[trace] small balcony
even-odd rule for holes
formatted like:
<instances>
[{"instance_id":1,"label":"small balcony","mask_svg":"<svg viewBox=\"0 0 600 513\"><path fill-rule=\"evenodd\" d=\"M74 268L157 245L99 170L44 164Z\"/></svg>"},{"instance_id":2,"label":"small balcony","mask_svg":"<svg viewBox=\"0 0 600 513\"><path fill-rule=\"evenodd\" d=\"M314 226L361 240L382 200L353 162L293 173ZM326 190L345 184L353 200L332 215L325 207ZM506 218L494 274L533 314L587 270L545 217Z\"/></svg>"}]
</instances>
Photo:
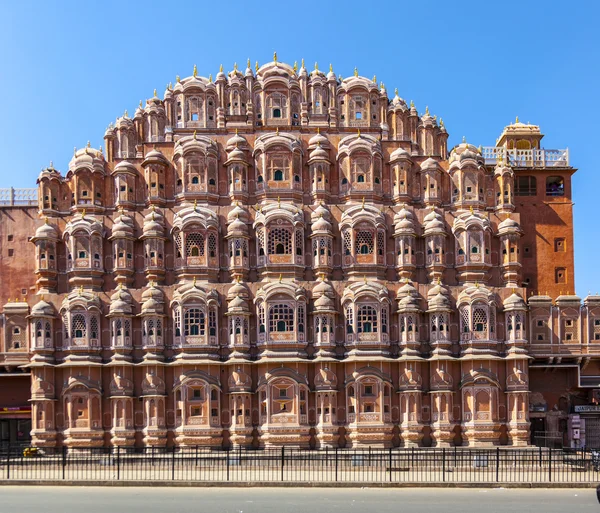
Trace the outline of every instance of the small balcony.
<instances>
[{"instance_id":1,"label":"small balcony","mask_svg":"<svg viewBox=\"0 0 600 513\"><path fill-rule=\"evenodd\" d=\"M486 165L494 165L500 159L507 163L513 167L537 167L541 168L554 167L570 167L569 160L569 149L508 149L504 147L483 147L482 151Z\"/></svg>"}]
</instances>

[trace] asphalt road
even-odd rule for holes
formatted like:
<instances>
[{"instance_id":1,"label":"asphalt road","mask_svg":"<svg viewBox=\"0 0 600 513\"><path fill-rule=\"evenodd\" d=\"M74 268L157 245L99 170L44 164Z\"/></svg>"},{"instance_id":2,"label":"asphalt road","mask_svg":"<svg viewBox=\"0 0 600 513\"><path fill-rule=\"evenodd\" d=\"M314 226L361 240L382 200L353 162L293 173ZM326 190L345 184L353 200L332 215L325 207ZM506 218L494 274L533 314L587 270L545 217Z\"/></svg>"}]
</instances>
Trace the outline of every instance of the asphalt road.
<instances>
[{"instance_id":1,"label":"asphalt road","mask_svg":"<svg viewBox=\"0 0 600 513\"><path fill-rule=\"evenodd\" d=\"M600 512L594 489L547 490L487 489L365 489L240 488L133 488L4 486L0 491L0 513L135 513L294 513L365 512L380 513L397 512L418 513L433 512L456 513L495 513L514 512L559 513Z\"/></svg>"}]
</instances>

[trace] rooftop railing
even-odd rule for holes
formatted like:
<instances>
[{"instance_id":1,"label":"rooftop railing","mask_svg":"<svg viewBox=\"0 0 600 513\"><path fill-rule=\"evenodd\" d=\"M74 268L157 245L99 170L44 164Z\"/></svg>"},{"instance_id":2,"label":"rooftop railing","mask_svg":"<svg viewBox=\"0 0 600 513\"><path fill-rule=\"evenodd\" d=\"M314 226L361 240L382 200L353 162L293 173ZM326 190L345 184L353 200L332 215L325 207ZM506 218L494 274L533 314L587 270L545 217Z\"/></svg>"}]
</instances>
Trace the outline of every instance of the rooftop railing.
<instances>
[{"instance_id":1,"label":"rooftop railing","mask_svg":"<svg viewBox=\"0 0 600 513\"><path fill-rule=\"evenodd\" d=\"M0 188L0 207L13 206L36 206L38 203L38 188L10 188Z\"/></svg>"},{"instance_id":2,"label":"rooftop railing","mask_svg":"<svg viewBox=\"0 0 600 513\"><path fill-rule=\"evenodd\" d=\"M569 149L508 149L504 147L483 147L482 152L487 165L494 164L500 159L514 167L569 167Z\"/></svg>"}]
</instances>

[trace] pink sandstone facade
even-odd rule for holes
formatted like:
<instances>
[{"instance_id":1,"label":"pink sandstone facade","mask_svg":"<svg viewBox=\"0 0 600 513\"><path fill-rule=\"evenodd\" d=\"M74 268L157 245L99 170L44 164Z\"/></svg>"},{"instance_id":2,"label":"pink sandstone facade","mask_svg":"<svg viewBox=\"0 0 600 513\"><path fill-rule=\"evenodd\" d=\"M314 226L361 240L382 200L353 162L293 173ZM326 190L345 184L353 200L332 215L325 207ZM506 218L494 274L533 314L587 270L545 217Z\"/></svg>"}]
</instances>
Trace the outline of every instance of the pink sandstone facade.
<instances>
[{"instance_id":1,"label":"pink sandstone facade","mask_svg":"<svg viewBox=\"0 0 600 513\"><path fill-rule=\"evenodd\" d=\"M207 79L194 74L141 104L131 118L126 113L105 131L105 149L76 149L65 176L50 166L38 178L38 207L10 206L1 209L3 322L0 331L5 390L31 386L12 403L31 402L31 442L38 446L153 445L348 447L530 445L530 414L541 431L559 430L574 403L588 404L600 380L600 296L589 296L583 305L573 291L571 174L567 151L540 149L540 127L517 122L506 127L495 147L478 148L464 141L448 152L445 124L396 95L390 100L384 87L356 73L348 79L275 61Z\"/></svg>"}]
</instances>

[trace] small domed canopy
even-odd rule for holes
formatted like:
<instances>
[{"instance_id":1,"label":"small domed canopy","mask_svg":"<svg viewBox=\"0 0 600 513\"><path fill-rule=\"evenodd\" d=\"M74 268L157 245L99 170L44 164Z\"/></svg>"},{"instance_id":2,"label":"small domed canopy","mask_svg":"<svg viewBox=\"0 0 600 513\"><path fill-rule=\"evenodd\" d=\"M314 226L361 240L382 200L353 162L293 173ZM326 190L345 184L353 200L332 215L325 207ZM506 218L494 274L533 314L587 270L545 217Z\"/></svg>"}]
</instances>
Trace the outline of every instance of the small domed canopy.
<instances>
[{"instance_id":1,"label":"small domed canopy","mask_svg":"<svg viewBox=\"0 0 600 513\"><path fill-rule=\"evenodd\" d=\"M246 155L240 148L234 147L233 149L229 150L227 159L224 165L229 165L237 162L240 163L247 164Z\"/></svg>"},{"instance_id":2,"label":"small domed canopy","mask_svg":"<svg viewBox=\"0 0 600 513\"><path fill-rule=\"evenodd\" d=\"M245 299L247 299L251 296L247 287L244 283L238 281L232 284L228 291L227 296L228 301L233 298L239 296Z\"/></svg>"},{"instance_id":3,"label":"small domed canopy","mask_svg":"<svg viewBox=\"0 0 600 513\"><path fill-rule=\"evenodd\" d=\"M442 215L437 212L436 210L432 209L430 213L425 216L423 225L424 229L424 236L442 235L446 237L446 229Z\"/></svg>"},{"instance_id":4,"label":"small domed canopy","mask_svg":"<svg viewBox=\"0 0 600 513\"><path fill-rule=\"evenodd\" d=\"M345 305L348 301L355 302L364 297L377 299L381 303L385 302L389 304L389 296L388 289L383 285L377 282L371 281L366 280L349 283L344 290L342 298L342 304Z\"/></svg>"},{"instance_id":5,"label":"small domed canopy","mask_svg":"<svg viewBox=\"0 0 600 513\"><path fill-rule=\"evenodd\" d=\"M143 228L143 234L142 239L151 237L158 238L164 238L165 224L164 217L160 211L153 209L144 217Z\"/></svg>"},{"instance_id":6,"label":"small domed canopy","mask_svg":"<svg viewBox=\"0 0 600 513\"><path fill-rule=\"evenodd\" d=\"M264 88L267 86L277 84L286 87L290 87L294 86L299 87L298 81L295 70L288 64L275 60L261 66L256 73L256 78L260 85Z\"/></svg>"},{"instance_id":7,"label":"small domed canopy","mask_svg":"<svg viewBox=\"0 0 600 513\"><path fill-rule=\"evenodd\" d=\"M190 301L200 301L208 305L212 304L219 307L219 296L216 290L212 289L208 292L203 288L194 282L186 282L175 290L173 296L172 305L179 304L184 304Z\"/></svg>"},{"instance_id":8,"label":"small domed canopy","mask_svg":"<svg viewBox=\"0 0 600 513\"><path fill-rule=\"evenodd\" d=\"M284 219L289 221L292 225L302 227L304 226L304 220L302 212L293 204L285 202L269 202L260 208L255 217L255 221L253 225L255 228L260 225L266 226L272 221L278 219Z\"/></svg>"},{"instance_id":9,"label":"small domed canopy","mask_svg":"<svg viewBox=\"0 0 600 513\"><path fill-rule=\"evenodd\" d=\"M319 217L318 219L312 222L311 228L312 234L317 234L322 233L331 234L332 230L332 226L330 222L329 222L323 217Z\"/></svg>"},{"instance_id":10,"label":"small domed canopy","mask_svg":"<svg viewBox=\"0 0 600 513\"><path fill-rule=\"evenodd\" d=\"M228 223L234 221L235 219L239 219L244 222L249 222L249 216L248 212L245 207L241 206L237 201L233 208L228 212L227 217Z\"/></svg>"},{"instance_id":11,"label":"small domed canopy","mask_svg":"<svg viewBox=\"0 0 600 513\"><path fill-rule=\"evenodd\" d=\"M394 163L401 160L410 160L410 153L404 149L402 148L398 148L392 152L390 156L390 163Z\"/></svg>"},{"instance_id":12,"label":"small domed canopy","mask_svg":"<svg viewBox=\"0 0 600 513\"><path fill-rule=\"evenodd\" d=\"M42 299L32 307L31 311L30 318L37 317L51 318L55 317L55 310L53 305L47 302Z\"/></svg>"},{"instance_id":13,"label":"small domed canopy","mask_svg":"<svg viewBox=\"0 0 600 513\"><path fill-rule=\"evenodd\" d=\"M322 367L315 372L314 385L315 383L315 389L319 391L336 391L337 387L337 376L327 367Z\"/></svg>"},{"instance_id":14,"label":"small domed canopy","mask_svg":"<svg viewBox=\"0 0 600 513\"><path fill-rule=\"evenodd\" d=\"M238 217L236 217L231 220L228 220L227 233L227 238L238 236L244 237L248 237L248 225Z\"/></svg>"},{"instance_id":15,"label":"small domed canopy","mask_svg":"<svg viewBox=\"0 0 600 513\"><path fill-rule=\"evenodd\" d=\"M303 155L301 143L295 135L287 133L269 132L258 137L255 142L254 149L254 156L256 156L267 151L271 147L277 146L282 147L291 152L295 152Z\"/></svg>"},{"instance_id":16,"label":"small domed canopy","mask_svg":"<svg viewBox=\"0 0 600 513\"><path fill-rule=\"evenodd\" d=\"M214 228L218 230L219 226L217 215L214 211L206 207L195 205L191 206L187 205L176 213L173 220L173 226L172 231L176 229L183 230L187 227L193 225L199 225L205 229Z\"/></svg>"},{"instance_id":17,"label":"small domed canopy","mask_svg":"<svg viewBox=\"0 0 600 513\"><path fill-rule=\"evenodd\" d=\"M310 152L309 164L318 161L329 161L329 153L319 144L317 147Z\"/></svg>"},{"instance_id":18,"label":"small domed canopy","mask_svg":"<svg viewBox=\"0 0 600 513\"><path fill-rule=\"evenodd\" d=\"M503 304L505 311L509 311L518 310L523 311L528 309L522 297L514 292L508 297L504 300Z\"/></svg>"},{"instance_id":19,"label":"small domed canopy","mask_svg":"<svg viewBox=\"0 0 600 513\"><path fill-rule=\"evenodd\" d=\"M190 76L182 79L176 83L173 89L173 94L188 93L192 93L193 91L212 92L216 94L217 90L215 84L210 81L207 77L202 77L197 75L195 76ZM225 73L221 73L221 74L225 80Z\"/></svg>"},{"instance_id":20,"label":"small domed canopy","mask_svg":"<svg viewBox=\"0 0 600 513\"><path fill-rule=\"evenodd\" d=\"M432 287L428 290L427 294L428 298L431 298L436 295L441 294L445 296L449 296L449 290L440 283L438 282Z\"/></svg>"},{"instance_id":21,"label":"small domed canopy","mask_svg":"<svg viewBox=\"0 0 600 513\"><path fill-rule=\"evenodd\" d=\"M475 211L474 212L464 211L457 215L453 224L452 231L454 233L467 230L471 228L475 228L481 230L491 230L489 219L479 212Z\"/></svg>"},{"instance_id":22,"label":"small domed canopy","mask_svg":"<svg viewBox=\"0 0 600 513\"><path fill-rule=\"evenodd\" d=\"M410 296L411 297L418 297L418 291L410 281L406 280L403 286L399 288L396 296L398 300L399 299Z\"/></svg>"},{"instance_id":23,"label":"small domed canopy","mask_svg":"<svg viewBox=\"0 0 600 513\"><path fill-rule=\"evenodd\" d=\"M103 153L99 150L87 147L76 151L69 164L69 170L67 174L67 179L74 173L86 170L93 173L105 174L105 166L106 162Z\"/></svg>"},{"instance_id":24,"label":"small domed canopy","mask_svg":"<svg viewBox=\"0 0 600 513\"><path fill-rule=\"evenodd\" d=\"M496 305L496 297L493 291L482 285L478 285L476 286L470 286L464 289L459 295L457 301L457 305L467 304L471 304L478 301L491 305Z\"/></svg>"},{"instance_id":25,"label":"small domed canopy","mask_svg":"<svg viewBox=\"0 0 600 513\"><path fill-rule=\"evenodd\" d=\"M59 240L59 235L57 229L52 225L47 223L47 217L44 223L36 229L35 236L31 238L31 242L35 242L38 240L52 240L56 241Z\"/></svg>"},{"instance_id":26,"label":"small domed canopy","mask_svg":"<svg viewBox=\"0 0 600 513\"><path fill-rule=\"evenodd\" d=\"M94 310L95 311L100 312L101 304L99 297L95 294L82 288L80 288L70 292L63 300L60 311L71 310L75 308L79 308L90 311Z\"/></svg>"},{"instance_id":27,"label":"small domed canopy","mask_svg":"<svg viewBox=\"0 0 600 513\"><path fill-rule=\"evenodd\" d=\"M345 156L349 156L356 152L365 152L374 156L377 155L381 157L383 156L380 140L370 134L352 134L354 135L349 135L341 139L338 146L338 154L337 156L338 160Z\"/></svg>"},{"instance_id":28,"label":"small domed canopy","mask_svg":"<svg viewBox=\"0 0 600 513\"><path fill-rule=\"evenodd\" d=\"M267 300L275 296L282 295L300 301L306 302L306 291L301 287L297 286L293 283L284 281L282 282L269 282L262 286L257 292L254 302L256 303Z\"/></svg>"},{"instance_id":29,"label":"small domed canopy","mask_svg":"<svg viewBox=\"0 0 600 513\"><path fill-rule=\"evenodd\" d=\"M418 297L411 294L408 294L398 300L398 312L400 313L417 312L421 311Z\"/></svg>"},{"instance_id":30,"label":"small domed canopy","mask_svg":"<svg viewBox=\"0 0 600 513\"><path fill-rule=\"evenodd\" d=\"M154 282L151 282L146 290L142 293L141 300L141 315L164 315L164 293L158 288Z\"/></svg>"},{"instance_id":31,"label":"small domed canopy","mask_svg":"<svg viewBox=\"0 0 600 513\"><path fill-rule=\"evenodd\" d=\"M319 296L326 295L330 297L335 298L335 291L332 285L327 281L323 275L321 275L315 286L312 290L312 294L314 298L321 297Z\"/></svg>"},{"instance_id":32,"label":"small domed canopy","mask_svg":"<svg viewBox=\"0 0 600 513\"><path fill-rule=\"evenodd\" d=\"M123 161L118 162L114 168L111 174L112 175L126 174L134 176L138 174L134 164L126 160L121 160Z\"/></svg>"},{"instance_id":33,"label":"small domed canopy","mask_svg":"<svg viewBox=\"0 0 600 513\"><path fill-rule=\"evenodd\" d=\"M381 211L373 205L369 204L355 204L347 208L342 215L340 222L340 230L349 227L353 227L358 224L365 221L375 225L377 227L386 228L385 218Z\"/></svg>"},{"instance_id":34,"label":"small domed canopy","mask_svg":"<svg viewBox=\"0 0 600 513\"><path fill-rule=\"evenodd\" d=\"M111 297L108 317L122 315L131 315L133 310L132 303L132 297L129 291L121 285Z\"/></svg>"},{"instance_id":35,"label":"small domed canopy","mask_svg":"<svg viewBox=\"0 0 600 513\"><path fill-rule=\"evenodd\" d=\"M82 231L89 235L96 234L102 236L103 234L103 228L101 223L94 217L81 212L74 215L67 224L64 231L64 235L71 235L77 232Z\"/></svg>"},{"instance_id":36,"label":"small domed canopy","mask_svg":"<svg viewBox=\"0 0 600 513\"><path fill-rule=\"evenodd\" d=\"M153 164L157 164L165 167L169 166L169 162L162 152L154 148L147 153L142 164L143 167Z\"/></svg>"},{"instance_id":37,"label":"small domed canopy","mask_svg":"<svg viewBox=\"0 0 600 513\"><path fill-rule=\"evenodd\" d=\"M183 137L175 142L174 157L180 157L193 152L198 152L206 156L212 156L216 158L219 156L218 145L210 137L194 133L193 135Z\"/></svg>"},{"instance_id":38,"label":"small domed canopy","mask_svg":"<svg viewBox=\"0 0 600 513\"><path fill-rule=\"evenodd\" d=\"M62 178L60 171L54 168L52 162L49 167L42 169L37 179L37 183L44 179L51 180L56 180L60 181Z\"/></svg>"},{"instance_id":39,"label":"small domed canopy","mask_svg":"<svg viewBox=\"0 0 600 513\"><path fill-rule=\"evenodd\" d=\"M439 171L440 169L439 163L434 159L430 157L421 163L421 170L424 171Z\"/></svg>"},{"instance_id":40,"label":"small domed canopy","mask_svg":"<svg viewBox=\"0 0 600 513\"><path fill-rule=\"evenodd\" d=\"M428 312L434 312L445 311L447 312L451 311L451 306L449 298L445 294L439 293L429 297L428 302Z\"/></svg>"},{"instance_id":41,"label":"small domed canopy","mask_svg":"<svg viewBox=\"0 0 600 513\"><path fill-rule=\"evenodd\" d=\"M522 234L523 232L518 222L508 217L498 225L498 235L513 234Z\"/></svg>"},{"instance_id":42,"label":"small domed canopy","mask_svg":"<svg viewBox=\"0 0 600 513\"><path fill-rule=\"evenodd\" d=\"M242 136L237 133L234 136L227 140L226 147L226 151L230 152L232 150L236 147L240 149L248 149L249 147L246 139Z\"/></svg>"},{"instance_id":43,"label":"small domed canopy","mask_svg":"<svg viewBox=\"0 0 600 513\"><path fill-rule=\"evenodd\" d=\"M329 142L328 138L321 134L319 129L319 132L315 135L309 139L309 149L313 149L317 147L319 145L326 148L329 146Z\"/></svg>"},{"instance_id":44,"label":"small domed canopy","mask_svg":"<svg viewBox=\"0 0 600 513\"><path fill-rule=\"evenodd\" d=\"M403 112L408 110L407 102L398 95L398 91L396 89L394 98L391 100L389 109L387 110L394 111L403 111Z\"/></svg>"},{"instance_id":45,"label":"small domed canopy","mask_svg":"<svg viewBox=\"0 0 600 513\"><path fill-rule=\"evenodd\" d=\"M413 220L414 218L413 213L404 206L400 211L395 214L394 219L394 225L395 227L394 236L405 235L409 235L416 236L416 233Z\"/></svg>"},{"instance_id":46,"label":"small domed canopy","mask_svg":"<svg viewBox=\"0 0 600 513\"><path fill-rule=\"evenodd\" d=\"M455 170L470 167L482 168L485 164L485 160L478 149L478 148L471 144L464 142L452 149L449 159L450 166L448 171L452 172Z\"/></svg>"},{"instance_id":47,"label":"small domed canopy","mask_svg":"<svg viewBox=\"0 0 600 513\"><path fill-rule=\"evenodd\" d=\"M112 232L111 236L108 240L112 240L116 238L127 238L134 239L134 224L132 219L127 215L121 212L117 218L112 228Z\"/></svg>"},{"instance_id":48,"label":"small domed canopy","mask_svg":"<svg viewBox=\"0 0 600 513\"><path fill-rule=\"evenodd\" d=\"M246 314L250 313L249 307L247 301L241 296L237 295L231 299L228 298L228 307L226 315Z\"/></svg>"}]
</instances>

